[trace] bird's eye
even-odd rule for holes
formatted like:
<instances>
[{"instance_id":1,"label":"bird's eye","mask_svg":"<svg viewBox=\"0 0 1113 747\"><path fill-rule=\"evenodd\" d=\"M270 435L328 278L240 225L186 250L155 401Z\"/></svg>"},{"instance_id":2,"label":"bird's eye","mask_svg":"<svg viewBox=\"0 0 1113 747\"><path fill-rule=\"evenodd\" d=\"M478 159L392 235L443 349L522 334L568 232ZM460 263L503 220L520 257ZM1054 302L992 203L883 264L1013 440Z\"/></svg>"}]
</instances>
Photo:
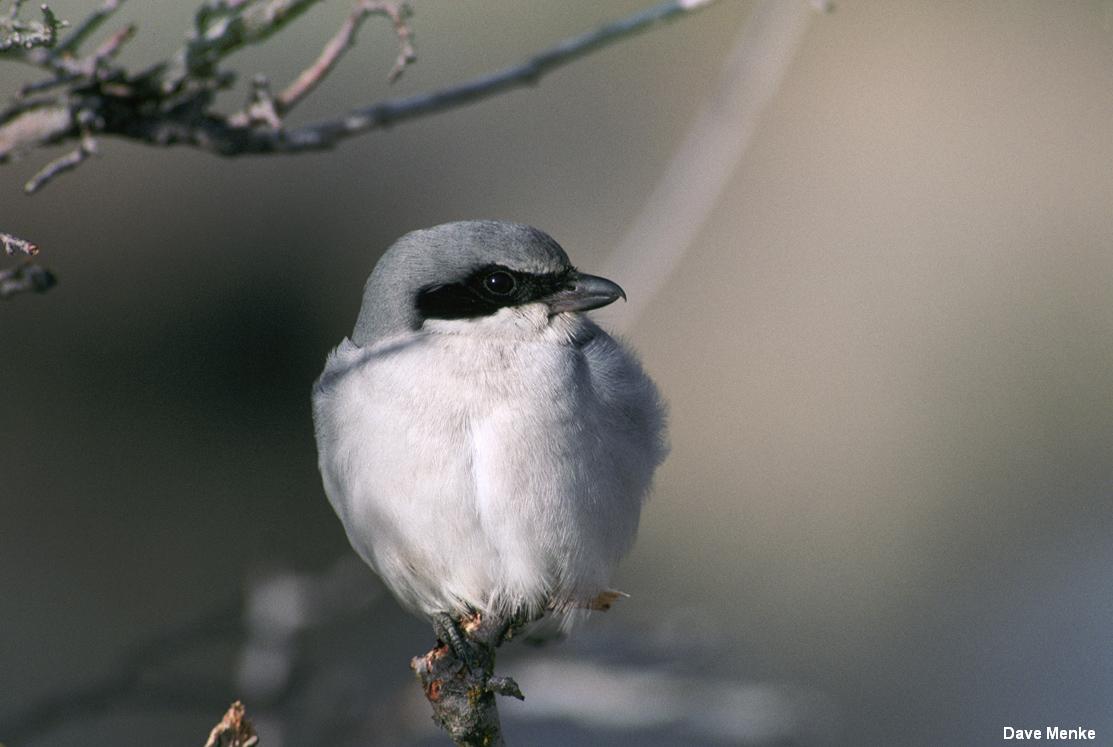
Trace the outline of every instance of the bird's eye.
<instances>
[{"instance_id":1,"label":"bird's eye","mask_svg":"<svg viewBox=\"0 0 1113 747\"><path fill-rule=\"evenodd\" d=\"M516 288L516 281L512 275L504 271L496 271L487 275L483 281L484 287L493 294L503 296L510 294Z\"/></svg>"}]
</instances>

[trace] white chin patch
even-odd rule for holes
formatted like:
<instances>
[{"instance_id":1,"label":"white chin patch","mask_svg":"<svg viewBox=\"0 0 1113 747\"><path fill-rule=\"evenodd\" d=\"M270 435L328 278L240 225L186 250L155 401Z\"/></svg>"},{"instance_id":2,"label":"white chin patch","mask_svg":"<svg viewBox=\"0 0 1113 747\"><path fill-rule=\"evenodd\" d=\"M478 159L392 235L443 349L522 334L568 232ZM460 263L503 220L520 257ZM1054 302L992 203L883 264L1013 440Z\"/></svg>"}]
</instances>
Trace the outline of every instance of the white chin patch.
<instances>
[{"instance_id":1,"label":"white chin patch","mask_svg":"<svg viewBox=\"0 0 1113 747\"><path fill-rule=\"evenodd\" d=\"M435 333L497 338L531 339L536 340L538 336L565 339L572 337L583 321L576 315L566 313L551 315L548 306L542 303L531 303L518 306L504 308L492 315L468 319L427 319L422 326L424 330Z\"/></svg>"}]
</instances>

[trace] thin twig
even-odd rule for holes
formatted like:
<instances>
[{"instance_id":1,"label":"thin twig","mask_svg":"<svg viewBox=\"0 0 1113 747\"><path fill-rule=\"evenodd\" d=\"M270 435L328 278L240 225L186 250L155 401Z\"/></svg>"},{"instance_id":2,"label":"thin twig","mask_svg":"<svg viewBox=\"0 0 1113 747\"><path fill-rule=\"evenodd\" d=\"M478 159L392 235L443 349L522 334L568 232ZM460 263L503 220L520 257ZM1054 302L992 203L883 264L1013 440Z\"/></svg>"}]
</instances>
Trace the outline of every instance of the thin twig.
<instances>
[{"instance_id":1,"label":"thin twig","mask_svg":"<svg viewBox=\"0 0 1113 747\"><path fill-rule=\"evenodd\" d=\"M245 46L263 41L281 30L319 0L261 0L257 2L215 2L209 0L198 11L195 18L195 28L185 46L175 55L163 77L162 86L164 93L172 94L178 91L190 80L200 81L213 78L218 63L230 54Z\"/></svg>"},{"instance_id":2,"label":"thin twig","mask_svg":"<svg viewBox=\"0 0 1113 747\"><path fill-rule=\"evenodd\" d=\"M269 81L264 75L257 75L252 79L251 93L247 107L243 111L229 117L229 122L238 127L248 127L256 123L263 123L274 129L280 129L282 125L282 120L276 100L271 92Z\"/></svg>"},{"instance_id":3,"label":"thin twig","mask_svg":"<svg viewBox=\"0 0 1113 747\"><path fill-rule=\"evenodd\" d=\"M210 121L191 131L178 129L176 133L191 144L229 156L248 154L291 153L330 149L345 139L407 120L455 108L519 87L535 84L546 74L606 46L711 5L717 0L671 0L555 45L520 64L439 91L398 99L389 99L355 111L344 117L281 132L262 130L243 132L226 127L223 123Z\"/></svg>"},{"instance_id":4,"label":"thin twig","mask_svg":"<svg viewBox=\"0 0 1113 747\"><path fill-rule=\"evenodd\" d=\"M399 65L404 67L416 57L410 40L411 34L404 18L409 12L408 6L364 0L357 3L341 28L327 44L315 62L298 76L277 98L279 113L283 114L292 108L316 87L335 66L346 51L354 45L357 31L368 16L374 14L388 15L394 23L401 49L395 67L391 72L390 79L395 79L400 73Z\"/></svg>"},{"instance_id":5,"label":"thin twig","mask_svg":"<svg viewBox=\"0 0 1113 747\"><path fill-rule=\"evenodd\" d=\"M95 139L89 134L85 133L76 149L50 162L32 177L24 186L24 192L32 195L52 180L64 173L74 170L98 151Z\"/></svg>"},{"instance_id":6,"label":"thin twig","mask_svg":"<svg viewBox=\"0 0 1113 747\"><path fill-rule=\"evenodd\" d=\"M393 83L400 77L408 65L416 62L416 52L413 42L413 32L406 20L412 15L412 10L407 3L371 3L380 7L377 12L385 13L392 21L399 43L399 52L394 66L388 75L388 82Z\"/></svg>"},{"instance_id":7,"label":"thin twig","mask_svg":"<svg viewBox=\"0 0 1113 747\"><path fill-rule=\"evenodd\" d=\"M198 31L173 61L134 75L116 68L102 72L104 82L81 90L85 76L57 95L56 105L37 107L0 125L0 160L40 145L83 136L75 113L86 110L94 115L94 134L112 134L160 146L183 144L225 156L298 153L330 149L345 139L418 117L438 113L537 82L544 75L604 47L712 5L717 0L671 0L559 43L521 63L439 91L401 98L384 100L339 117L294 129L252 126L267 118L218 114L209 110L216 89L228 85L231 76L215 72L215 63L240 47L270 37L317 0L270 0L248 3L224 2L208 2L198 14ZM307 80L282 93L292 107L327 69L338 52L325 51L321 73L309 72ZM23 59L60 74L72 72L82 62L40 54ZM399 32L405 57L408 38Z\"/></svg>"},{"instance_id":8,"label":"thin twig","mask_svg":"<svg viewBox=\"0 0 1113 747\"><path fill-rule=\"evenodd\" d=\"M55 77L24 84L19 90L14 104L18 105L22 103L24 98L32 94L39 93L61 86L70 84L81 78L81 73L77 72L72 72L68 73L58 73ZM4 121L4 117L0 116L0 121Z\"/></svg>"},{"instance_id":9,"label":"thin twig","mask_svg":"<svg viewBox=\"0 0 1113 747\"><path fill-rule=\"evenodd\" d=\"M389 3L370 0L359 0L339 30L326 44L318 58L277 96L271 96L269 85L265 77L256 76L248 105L244 110L228 117L231 127L248 127L257 123L263 123L276 130L281 128L281 119L320 84L333 70L347 51L355 45L357 32L369 15L381 14L391 19L398 37L400 50L394 67L387 78L393 83L405 67L417 58L412 43L412 32L405 20L412 12L406 4Z\"/></svg>"},{"instance_id":10,"label":"thin twig","mask_svg":"<svg viewBox=\"0 0 1113 747\"><path fill-rule=\"evenodd\" d=\"M82 43L91 35L116 11L123 0L105 0L101 7L95 10L73 28L74 29L54 47L55 55L76 54Z\"/></svg>"},{"instance_id":11,"label":"thin twig","mask_svg":"<svg viewBox=\"0 0 1113 747\"><path fill-rule=\"evenodd\" d=\"M0 245L2 245L6 255L10 256L18 254L28 256L32 256L38 253L39 247L35 244L29 241L7 233L0 232Z\"/></svg>"},{"instance_id":12,"label":"thin twig","mask_svg":"<svg viewBox=\"0 0 1113 747\"><path fill-rule=\"evenodd\" d=\"M95 76L104 68L105 64L117 56L122 46L134 36L137 28L132 24L128 24L114 33L107 39L92 53L84 58L77 59L70 55L60 56L56 54L44 55L40 54L27 58L34 63L51 70L55 77L49 80L25 85L21 90L20 95L41 91L64 84L70 84Z\"/></svg>"},{"instance_id":13,"label":"thin twig","mask_svg":"<svg viewBox=\"0 0 1113 747\"><path fill-rule=\"evenodd\" d=\"M107 61L115 58L124 44L134 36L136 29L135 25L128 24L117 31L98 47L85 63L88 76L92 74Z\"/></svg>"}]
</instances>

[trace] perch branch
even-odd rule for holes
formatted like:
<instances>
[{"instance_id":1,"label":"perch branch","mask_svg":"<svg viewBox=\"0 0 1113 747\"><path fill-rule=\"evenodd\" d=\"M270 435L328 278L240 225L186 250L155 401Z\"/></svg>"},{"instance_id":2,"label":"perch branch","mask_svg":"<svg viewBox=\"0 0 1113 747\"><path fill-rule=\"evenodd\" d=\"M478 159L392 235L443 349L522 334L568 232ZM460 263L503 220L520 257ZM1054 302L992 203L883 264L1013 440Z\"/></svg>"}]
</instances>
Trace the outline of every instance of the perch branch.
<instances>
[{"instance_id":1,"label":"perch branch","mask_svg":"<svg viewBox=\"0 0 1113 747\"><path fill-rule=\"evenodd\" d=\"M460 632L472 650L470 666L464 662L447 642L438 641L438 645L425 654L414 658L411 665L433 709L434 719L460 747L493 747L504 744L495 695L501 695L524 699L520 689L511 678L494 676L496 648L521 624L512 626L496 618L486 619L476 614L460 619Z\"/></svg>"}]
</instances>

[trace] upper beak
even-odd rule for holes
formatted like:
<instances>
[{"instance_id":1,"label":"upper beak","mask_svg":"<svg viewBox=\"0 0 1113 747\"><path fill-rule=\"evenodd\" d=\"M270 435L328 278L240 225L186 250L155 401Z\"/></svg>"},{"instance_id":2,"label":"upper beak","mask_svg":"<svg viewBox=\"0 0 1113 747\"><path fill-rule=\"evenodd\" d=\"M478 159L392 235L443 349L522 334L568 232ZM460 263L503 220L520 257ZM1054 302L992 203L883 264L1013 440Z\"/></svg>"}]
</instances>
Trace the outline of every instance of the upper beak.
<instances>
[{"instance_id":1,"label":"upper beak","mask_svg":"<svg viewBox=\"0 0 1113 747\"><path fill-rule=\"evenodd\" d=\"M550 296L546 302L551 312L556 313L571 311L585 311L605 306L621 298L626 301L626 294L619 285L605 278L577 272L573 274L565 288Z\"/></svg>"}]
</instances>

